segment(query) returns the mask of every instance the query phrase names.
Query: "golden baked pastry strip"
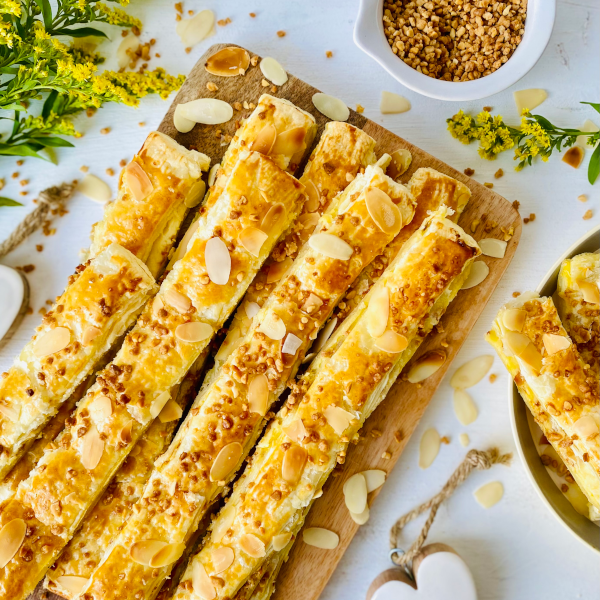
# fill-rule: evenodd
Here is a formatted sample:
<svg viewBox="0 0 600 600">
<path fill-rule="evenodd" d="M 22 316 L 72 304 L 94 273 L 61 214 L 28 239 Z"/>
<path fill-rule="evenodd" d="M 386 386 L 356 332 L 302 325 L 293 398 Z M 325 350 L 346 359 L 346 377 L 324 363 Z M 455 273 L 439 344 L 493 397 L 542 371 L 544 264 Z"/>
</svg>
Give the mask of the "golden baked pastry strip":
<svg viewBox="0 0 600 600">
<path fill-rule="evenodd" d="M 305 185 L 307 192 L 307 200 L 303 206 L 301 214 L 291 230 L 276 247 L 249 288 L 235 315 L 226 337 L 215 358 L 215 365 L 218 369 L 247 333 L 251 322 L 248 314 L 262 307 L 297 256 L 300 250 L 314 230 L 320 217 L 330 205 L 335 196 L 346 188 L 357 175 L 363 172 L 368 165 L 375 164 L 376 160 L 374 149 L 376 142 L 361 130 L 345 122 L 332 121 L 327 123 L 323 133 L 312 153 L 300 181 Z M 406 224 L 403 230 L 411 226 Z"/>
<path fill-rule="evenodd" d="M 383 399 L 400 372 L 461 287 L 473 259 L 480 253 L 476 242 L 454 223 L 445 218 L 446 210 L 444 206 L 423 222 L 366 296 L 313 362 L 308 376 L 301 379 L 259 443 L 252 459 L 227 502 L 213 523 L 201 551 L 192 558 L 175 595 L 174 600 L 199 599 L 207 600 L 233 598 L 249 579 L 288 544 L 301 527 L 306 510 L 336 465 L 344 462 L 348 443 Z"/>
<path fill-rule="evenodd" d="M 582 358 L 593 370 L 597 377 L 600 376 L 600 300 L 599 296 L 600 272 L 600 253 L 584 253 L 563 261 L 560 269 L 557 284 L 557 307 L 566 331 L 575 343 Z"/>
<path fill-rule="evenodd" d="M 189 209 L 199 203 L 204 196 L 205 184 L 201 179 L 202 171 L 207 171 L 210 165 L 210 158 L 194 150 L 188 150 L 163 133 L 151 132 L 141 149 L 121 172 L 116 200 L 106 206 L 102 220 L 92 227 L 91 242 L 88 256 L 93 257 L 112 243 L 117 243 L 129 250 L 147 265 L 154 277 L 158 277 L 167 260 L 169 252 L 174 244 L 178 231 Z"/>
<path fill-rule="evenodd" d="M 73 535 L 86 514 L 100 496 L 137 441 L 170 398 L 170 389 L 178 383 L 207 346 L 214 332 L 220 328 L 240 299 L 277 240 L 297 215 L 304 199 L 304 188 L 296 179 L 279 169 L 271 160 L 256 152 L 240 153 L 239 160 L 204 222 L 193 235 L 185 255 L 168 274 L 154 300 L 147 305 L 113 361 L 99 373 L 95 383 L 79 405 L 57 449 L 46 453 L 28 478 L 20 484 L 15 496 L 0 508 L 0 548 L 4 526 L 36 528 L 36 538 L 17 537 L 17 550 L 0 572 L 0 598 L 14 600 L 24 598 L 36 585 Z"/>
<path fill-rule="evenodd" d="M 513 379 L 522 397 L 548 441 L 556 451 L 589 501 L 592 512 L 600 512 L 600 403 L 597 378 L 589 365 L 584 363 L 564 328 L 551 298 L 540 298 L 534 293 L 526 293 L 502 306 L 485 339 L 494 347 Z"/>
<path fill-rule="evenodd" d="M 84 591 L 88 599 L 105 600 L 127 597 L 153 598 L 170 571 L 173 562 L 158 561 L 148 555 L 158 547 L 149 545 L 155 542 L 168 547 L 183 547 L 212 503 L 225 489 L 258 437 L 270 406 L 284 390 L 298 367 L 308 346 L 349 284 L 414 215 L 414 202 L 406 188 L 387 177 L 379 167 L 369 166 L 333 202 L 321 219 L 315 232 L 264 305 L 256 315 L 243 341 L 229 356 L 222 367 L 209 374 L 191 410 L 168 450 L 159 460 L 133 516 L 115 540 Z"/>
<path fill-rule="evenodd" d="M 85 265 L 80 266 L 71 278 L 66 289 L 43 319 L 35 334 L 0 381 L 0 478 L 5 476 L 44 427 L 115 342 L 132 324 L 146 302 L 158 290 L 153 278 L 144 264 L 130 252 L 117 244 L 112 244 Z"/>
<path fill-rule="evenodd" d="M 381 255 L 374 260 L 355 281 L 336 310 L 333 317 L 336 321 L 331 331 L 340 326 L 343 321 L 361 301 L 394 258 L 411 235 L 419 228 L 430 211 L 435 211 L 441 206 L 446 206 L 455 212 L 447 216 L 452 222 L 457 222 L 471 196 L 470 189 L 460 182 L 431 168 L 419 168 L 414 173 L 407 185 L 417 203 L 415 215 L 411 223 L 400 234 L 396 239 L 385 248 Z"/>
</svg>

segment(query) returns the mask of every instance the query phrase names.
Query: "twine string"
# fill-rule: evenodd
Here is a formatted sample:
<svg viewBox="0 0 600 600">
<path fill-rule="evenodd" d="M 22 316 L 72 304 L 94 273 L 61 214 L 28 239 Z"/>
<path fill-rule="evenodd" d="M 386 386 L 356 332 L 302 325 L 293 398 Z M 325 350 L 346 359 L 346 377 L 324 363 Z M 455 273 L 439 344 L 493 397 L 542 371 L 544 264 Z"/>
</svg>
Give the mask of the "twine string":
<svg viewBox="0 0 600 600">
<path fill-rule="evenodd" d="M 8 237 L 7 239 L 0 243 L 0 258 L 4 257 L 21 243 L 44 223 L 53 212 L 59 209 L 64 202 L 70 198 L 75 189 L 74 183 L 63 183 L 63 184 L 46 189 L 41 192 L 38 197 L 38 203 L 35 209 L 28 214 Z"/>
<path fill-rule="evenodd" d="M 398 539 L 401 532 L 408 523 L 428 510 L 430 511 L 426 521 L 418 537 L 408 550 L 402 554 L 392 552 L 390 556 L 392 561 L 397 565 L 406 568 L 420 551 L 427 537 L 438 510 L 442 503 L 451 497 L 454 492 L 467 478 L 473 470 L 488 470 L 495 464 L 508 464 L 512 458 L 512 454 L 500 454 L 497 448 L 493 448 L 487 451 L 470 450 L 464 459 L 440 491 L 430 499 L 397 520 L 392 527 L 390 533 L 390 548 L 393 550 L 399 547 Z"/>
</svg>

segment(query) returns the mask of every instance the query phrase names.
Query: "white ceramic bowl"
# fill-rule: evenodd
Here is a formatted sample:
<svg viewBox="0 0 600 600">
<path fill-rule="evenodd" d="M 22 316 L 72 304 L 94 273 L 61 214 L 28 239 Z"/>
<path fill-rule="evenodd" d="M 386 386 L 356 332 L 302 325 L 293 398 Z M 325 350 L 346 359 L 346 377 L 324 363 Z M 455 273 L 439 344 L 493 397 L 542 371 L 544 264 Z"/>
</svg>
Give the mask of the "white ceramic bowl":
<svg viewBox="0 0 600 600">
<path fill-rule="evenodd" d="M 500 69 L 489 75 L 473 81 L 461 82 L 452 82 L 437 80 L 420 73 L 406 64 L 392 52 L 385 36 L 382 18 L 384 0 L 361 0 L 357 19 L 354 30 L 354 40 L 357 46 L 374 59 L 396 79 L 406 87 L 423 95 L 442 100 L 465 101 L 480 99 L 497 93 L 509 87 L 523 77 L 538 61 L 547 45 L 551 35 L 555 18 L 556 0 L 529 0 L 527 17 L 523 39 L 511 57 Z"/>
<path fill-rule="evenodd" d="M 527 417 L 527 408 L 512 380 L 509 380 L 509 409 L 513 433 L 518 452 L 524 465 L 528 477 L 544 503 L 555 517 L 581 541 L 594 550 L 600 553 L 600 528 L 576 511 L 554 482 L 541 461 L 532 436 Z M 541 296 L 552 296 L 556 290 L 558 274 L 562 261 L 584 252 L 596 252 L 600 246 L 600 226 L 596 226 L 563 254 L 548 272 L 536 290 Z"/>
</svg>

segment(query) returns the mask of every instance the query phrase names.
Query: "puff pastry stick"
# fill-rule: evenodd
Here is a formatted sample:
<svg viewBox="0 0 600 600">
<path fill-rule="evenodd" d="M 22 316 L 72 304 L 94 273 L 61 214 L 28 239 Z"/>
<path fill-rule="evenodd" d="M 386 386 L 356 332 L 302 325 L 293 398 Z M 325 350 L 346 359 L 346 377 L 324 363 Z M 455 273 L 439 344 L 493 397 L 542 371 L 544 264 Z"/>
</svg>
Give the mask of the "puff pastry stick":
<svg viewBox="0 0 600 600">
<path fill-rule="evenodd" d="M 204 184 L 200 179 L 202 174 L 210 165 L 209 157 L 194 150 L 188 150 L 163 133 L 151 132 L 141 150 L 121 172 L 116 200 L 107 205 L 102 220 L 93 226 L 89 256 L 93 257 L 112 243 L 117 243 L 129 250 L 147 265 L 154 277 L 158 276 L 166 263 L 169 252 L 174 243 L 179 229 L 189 209 L 201 201 Z"/>
<path fill-rule="evenodd" d="M 0 383 L 0 478 L 5 476 L 44 427 L 115 342 L 132 324 L 146 302 L 156 291 L 157 287 L 146 266 L 130 252 L 117 244 L 111 244 L 107 249 L 85 265 L 80 266 L 64 292 L 43 319 L 31 341 L 26 346 Z"/>
<path fill-rule="evenodd" d="M 497 352 L 513 379 L 526 404 L 546 437 L 563 461 L 590 503 L 592 512 L 600 512 L 600 403 L 597 378 L 590 367 L 584 363 L 564 328 L 551 298 L 540 298 L 534 293 L 525 293 L 501 308 L 486 338 Z"/>
<path fill-rule="evenodd" d="M 557 307 L 566 331 L 574 342 L 582 358 L 593 370 L 597 377 L 600 375 L 600 304 L 598 287 L 600 283 L 600 253 L 584 253 L 564 261 L 560 268 L 557 285 L 558 298 Z"/>
<path fill-rule="evenodd" d="M 386 177 L 380 167 L 368 166 L 333 202 L 293 265 L 257 315 L 242 343 L 229 357 L 223 366 L 208 376 L 191 410 L 167 452 L 159 459 L 134 516 L 113 543 L 85 591 L 90 599 L 105 600 L 127 597 L 153 598 L 170 569 L 170 564 L 156 568 L 136 555 L 137 549 L 151 540 L 160 540 L 171 545 L 185 544 L 212 503 L 224 490 L 259 435 L 270 404 L 281 394 L 300 363 L 308 345 L 350 283 L 362 269 L 397 233 L 403 222 L 409 222 L 414 212 L 414 202 L 406 188 Z M 384 202 L 394 222 L 387 221 L 385 233 L 370 216 L 367 200 L 374 211 L 378 202 Z"/>
<path fill-rule="evenodd" d="M 319 218 L 330 205 L 334 197 L 346 188 L 350 182 L 368 166 L 377 162 L 374 151 L 375 140 L 357 128 L 345 122 L 332 121 L 327 123 L 324 131 L 307 164 L 300 180 L 307 189 L 308 199 L 303 206 L 302 212 L 295 226 L 277 246 L 249 288 L 238 310 L 215 359 L 215 367 L 219 368 L 249 330 L 250 322 L 247 313 L 262 307 L 278 282 L 284 275 L 316 226 Z M 406 225 L 403 230 L 407 229 L 410 225 Z"/>
<path fill-rule="evenodd" d="M 267 430 L 226 505 L 211 526 L 211 533 L 200 552 L 193 557 L 174 596 L 175 600 L 200 598 L 204 600 L 234 598 L 250 576 L 259 571 L 275 552 L 281 551 L 300 528 L 305 511 L 336 465 L 344 462 L 348 443 L 385 396 L 404 366 L 460 288 L 467 274 L 467 268 L 479 252 L 476 242 L 456 225 L 444 217 L 447 211 L 444 207 L 427 219 L 408 241 L 369 293 L 329 342 L 312 364 L 309 377 L 302 379 Z M 221 556 L 227 556 L 229 560 L 218 563 Z"/>
<path fill-rule="evenodd" d="M 429 212 L 437 210 L 441 206 L 446 206 L 455 212 L 447 217 L 453 222 L 457 222 L 469 200 L 471 195 L 469 188 L 460 182 L 431 168 L 418 168 L 407 184 L 417 203 L 415 215 L 412 221 L 391 244 L 387 246 L 379 257 L 372 262 L 356 280 L 346 295 L 343 302 L 337 308 L 333 318 L 336 320 L 332 332 L 360 302 L 413 233 L 420 227 Z"/>
<path fill-rule="evenodd" d="M 181 380 L 190 367 L 207 346 L 215 330 L 223 325 L 277 240 L 297 215 L 304 197 L 303 185 L 257 152 L 240 153 L 239 160 L 205 222 L 193 235 L 185 255 L 168 274 L 153 302 L 148 304 L 113 361 L 98 375 L 96 382 L 78 406 L 69 431 L 62 435 L 60 447 L 45 454 L 32 474 L 20 484 L 15 497 L 0 508 L 0 546 L 2 528 L 14 519 L 18 526 L 36 527 L 36 539 L 20 539 L 19 550 L 0 572 L 0 599 L 21 600 L 32 590 L 58 556 L 89 510 L 100 496 L 133 447 L 169 398 L 169 390 Z M 262 224 L 268 233 L 256 228 Z"/>
</svg>

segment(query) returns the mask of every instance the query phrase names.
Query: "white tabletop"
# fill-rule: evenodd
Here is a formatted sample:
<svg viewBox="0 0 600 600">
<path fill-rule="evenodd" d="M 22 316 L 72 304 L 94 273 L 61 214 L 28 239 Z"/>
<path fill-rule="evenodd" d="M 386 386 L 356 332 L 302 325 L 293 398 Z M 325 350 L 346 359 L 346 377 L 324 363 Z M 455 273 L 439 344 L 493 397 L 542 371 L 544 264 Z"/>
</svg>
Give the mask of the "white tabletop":
<svg viewBox="0 0 600 600">
<path fill-rule="evenodd" d="M 173 0 L 134 1 L 128 10 L 144 19 L 143 40 L 157 38 L 155 50 L 163 56 L 149 64 L 164 66 L 169 72 L 187 74 L 209 44 L 232 41 L 279 60 L 290 72 L 355 107 L 358 102 L 365 107 L 365 115 L 456 168 L 474 168 L 477 181 L 493 181 L 495 190 L 510 200 L 518 199 L 523 217 L 535 212 L 536 221 L 525 226 L 516 256 L 451 369 L 477 355 L 493 353 L 483 338 L 497 309 L 516 290 L 533 289 L 561 252 L 598 223 L 598 189 L 587 182 L 586 169 L 591 151 L 578 171 L 553 158 L 516 174 L 510 151 L 494 162 L 479 160 L 475 145 L 463 146 L 447 133 L 445 120 L 461 108 L 475 113 L 488 104 L 511 124 L 519 123 L 511 91 L 535 87 L 545 88 L 550 96 L 537 111 L 561 126 L 578 127 L 589 117 L 598 123 L 598 115 L 578 101 L 598 101 L 600 89 L 600 4 L 595 0 L 559 0 L 554 34 L 541 60 L 527 76 L 511 89 L 479 102 L 445 103 L 422 97 L 404 88 L 352 43 L 352 30 L 358 7 L 358 0 L 271 2 L 267 0 L 205 0 L 185 3 L 185 9 L 213 8 L 218 19 L 231 18 L 231 23 L 186 54 L 175 32 Z M 547 510 L 528 481 L 517 456 L 510 467 L 475 474 L 439 512 L 429 540 L 449 543 L 461 554 L 473 571 L 481 600 L 558 600 L 597 597 L 600 581 L 599 557 L 572 536 Z M 497 357 L 492 370 L 499 378 L 491 385 L 486 379 L 471 390 L 479 409 L 479 417 L 470 427 L 461 427 L 452 411 L 450 387 L 445 379 L 372 509 L 370 522 L 361 528 L 322 596 L 326 600 L 363 597 L 372 579 L 388 566 L 388 530 L 395 519 L 436 492 L 466 454 L 458 442 L 459 433 L 467 431 L 475 448 L 485 449 L 496 444 L 504 451 L 515 450 L 508 418 L 507 375 Z M 30 190 L 23 208 L 0 208 L 0 241 L 4 238 L 32 207 L 31 199 L 43 188 L 82 176 L 79 169 L 83 164 L 116 187 L 117 177 L 105 176 L 105 168 L 119 169 L 119 159 L 131 157 L 165 113 L 169 103 L 150 97 L 137 110 L 121 106 L 106 106 L 92 119 L 80 116 L 76 124 L 86 135 L 76 142 L 76 149 L 59 149 L 59 167 L 30 158 L 18 169 L 13 158 L 0 157 L 0 173 L 8 182 L 1 194 L 17 198 L 21 189 Z M 102 207 L 78 195 L 68 203 L 69 214 L 56 221 L 57 235 L 46 238 L 39 231 L 1 262 L 10 266 L 33 264 L 37 267 L 28 276 L 34 313 L 26 318 L 12 339 L 0 351 L 0 370 L 6 370 L 40 321 L 37 310 L 63 290 L 67 277 L 78 263 L 78 250 L 88 246 L 90 225 L 101 218 Z M 418 442 L 424 429 L 434 426 L 451 440 L 428 471 L 422 471 L 417 467 Z M 488 512 L 479 507 L 471 493 L 484 482 L 500 479 L 505 487 L 505 498 Z M 379 111 L 379 96 L 383 89 L 409 97 L 413 109 L 406 114 L 382 116 Z M 112 52 L 121 37 L 112 29 L 113 42 L 103 48 Z M 418 530 L 417 524 L 407 529 L 407 544 Z M 496 181 L 492 175 L 501 166 L 506 176 Z M 595 212 L 591 221 L 581 218 L 590 207 Z M 576 199 L 582 193 L 591 199 L 584 205 Z M 22 178 L 31 181 L 24 189 L 17 184 Z M 112 127 L 110 135 L 99 134 L 103 127 Z M 9 175 L 16 170 L 21 174 L 15 181 Z M 286 30 L 286 37 L 278 38 L 277 30 Z M 37 253 L 35 244 L 44 244 L 43 252 Z"/>
</svg>

